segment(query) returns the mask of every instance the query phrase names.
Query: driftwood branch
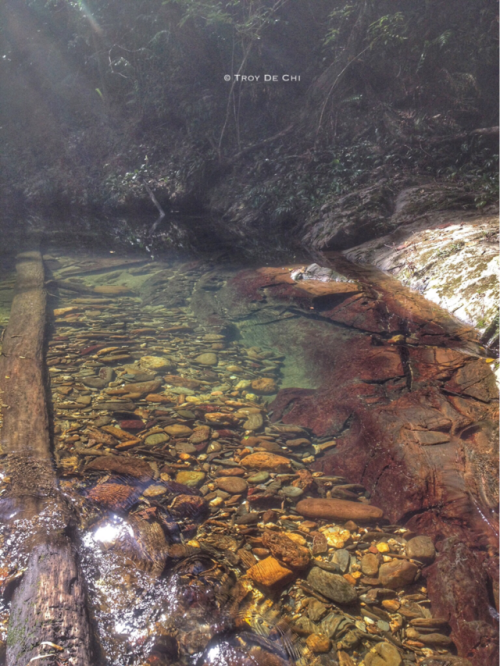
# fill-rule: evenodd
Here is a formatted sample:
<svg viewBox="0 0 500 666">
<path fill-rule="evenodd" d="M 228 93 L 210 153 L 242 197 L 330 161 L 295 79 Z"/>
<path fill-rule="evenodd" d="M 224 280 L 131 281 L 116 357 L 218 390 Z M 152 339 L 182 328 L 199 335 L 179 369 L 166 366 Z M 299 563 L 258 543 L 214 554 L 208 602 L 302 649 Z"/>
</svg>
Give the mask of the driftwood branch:
<svg viewBox="0 0 500 666">
<path fill-rule="evenodd" d="M 17 283 L 8 326 L 3 341 L 3 354 L 0 359 L 0 388 L 2 401 L 3 421 L 0 439 L 6 459 L 6 470 L 11 479 L 9 494 L 3 496 L 0 505 L 3 526 L 12 532 L 18 548 L 28 556 L 27 568 L 18 588 L 13 593 L 7 641 L 7 666 L 26 666 L 44 654 L 43 640 L 65 648 L 59 654 L 59 660 L 74 666 L 88 666 L 98 663 L 92 650 L 92 631 L 87 609 L 84 581 L 75 550 L 67 533 L 71 512 L 58 489 L 52 459 L 44 375 L 44 336 L 46 320 L 46 293 L 44 287 L 44 270 L 40 252 L 32 251 L 19 255 L 17 263 Z M 52 658 L 44 658 L 43 663 L 52 666 L 57 662 Z"/>
<path fill-rule="evenodd" d="M 144 183 L 145 188 L 152 202 L 157 209 L 159 213 L 159 217 L 151 227 L 149 233 L 150 237 L 154 233 L 165 216 L 165 213 L 163 209 L 156 198 L 153 192 L 147 183 Z"/>
</svg>

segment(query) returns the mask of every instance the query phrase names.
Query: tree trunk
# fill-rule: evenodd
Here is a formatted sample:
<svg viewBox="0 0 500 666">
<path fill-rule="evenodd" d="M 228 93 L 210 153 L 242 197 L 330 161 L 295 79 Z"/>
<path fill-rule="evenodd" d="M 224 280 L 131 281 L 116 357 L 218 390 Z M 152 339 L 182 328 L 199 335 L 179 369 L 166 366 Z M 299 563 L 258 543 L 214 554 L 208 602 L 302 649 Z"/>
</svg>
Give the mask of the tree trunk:
<svg viewBox="0 0 500 666">
<path fill-rule="evenodd" d="M 29 554 L 24 575 L 13 594 L 7 640 L 7 666 L 25 666 L 35 657 L 52 654 L 39 661 L 46 666 L 62 663 L 74 666 L 89 666 L 97 663 L 92 652 L 92 631 L 87 609 L 84 581 L 76 552 L 67 533 L 71 511 L 58 489 L 51 456 L 49 425 L 44 377 L 44 342 L 46 303 L 43 262 L 39 251 L 32 251 L 18 255 L 16 292 L 0 358 L 0 385 L 3 420 L 0 442 L 6 458 L 6 471 L 11 478 L 10 491 L 2 500 L 2 514 L 8 515 L 7 524 L 21 553 Z"/>
</svg>

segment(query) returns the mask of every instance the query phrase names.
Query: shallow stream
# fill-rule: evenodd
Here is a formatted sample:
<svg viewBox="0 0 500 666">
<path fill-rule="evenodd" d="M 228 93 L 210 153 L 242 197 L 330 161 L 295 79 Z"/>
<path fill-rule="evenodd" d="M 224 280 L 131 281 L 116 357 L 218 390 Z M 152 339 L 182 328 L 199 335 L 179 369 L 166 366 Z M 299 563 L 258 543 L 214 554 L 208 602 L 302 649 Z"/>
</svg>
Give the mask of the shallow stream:
<svg viewBox="0 0 500 666">
<path fill-rule="evenodd" d="M 202 260 L 186 262 L 52 249 L 43 257 L 47 266 L 50 313 L 47 359 L 53 425 L 54 459 L 62 491 L 74 509 L 74 538 L 78 545 L 104 665 L 111 666 L 226 665 L 410 666 L 434 655 L 443 658 L 454 651 L 446 619 L 433 619 L 422 570 L 436 555 L 430 539 L 384 519 L 372 494 L 351 479 L 314 470 L 313 464 L 338 445 L 334 437 L 314 435 L 308 428 L 273 420 L 272 402 L 282 387 L 316 388 L 314 378 L 305 372 L 302 359 L 292 355 L 285 336 L 276 335 L 276 345 L 259 344 L 258 326 L 246 334 L 237 324 L 223 328 L 197 316 L 190 303 L 199 281 L 209 268 Z M 0 576 L 6 601 L 1 617 L 5 642 L 9 592 L 23 568 L 26 556 L 5 533 Z M 0 275 L 0 326 L 6 326 L 14 275 Z M 69 664 L 63 652 L 39 663 Z M 332 499 L 329 510 L 318 509 L 318 500 Z M 282 328 L 295 316 L 291 311 L 279 320 Z M 40 645 L 40 658 L 54 648 Z M 2 477 L 2 494 L 8 489 L 9 478 Z"/>
</svg>

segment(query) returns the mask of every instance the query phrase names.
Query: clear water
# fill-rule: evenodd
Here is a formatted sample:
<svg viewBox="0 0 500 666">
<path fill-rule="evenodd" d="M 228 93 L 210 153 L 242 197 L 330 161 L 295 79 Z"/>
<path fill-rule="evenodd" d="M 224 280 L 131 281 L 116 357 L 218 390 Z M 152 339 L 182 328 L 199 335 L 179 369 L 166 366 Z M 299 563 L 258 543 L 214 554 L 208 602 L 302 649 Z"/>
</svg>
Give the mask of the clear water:
<svg viewBox="0 0 500 666">
<path fill-rule="evenodd" d="M 265 346 L 256 326 L 251 331 L 242 321 L 225 333 L 197 318 L 190 305 L 194 286 L 209 267 L 202 261 L 181 262 L 120 253 L 73 252 L 53 248 L 45 257 L 49 278 L 50 326 L 47 353 L 54 436 L 54 456 L 60 487 L 72 505 L 77 526 L 77 541 L 88 587 L 89 601 L 105 663 L 110 666 L 298 664 L 334 665 L 336 648 L 346 655 L 343 664 L 358 664 L 377 643 L 400 648 L 406 665 L 434 652 L 447 655 L 449 646 L 433 648 L 411 640 L 409 617 L 431 618 L 430 605 L 421 580 L 387 597 L 391 604 L 370 608 L 361 597 L 361 605 L 347 608 L 312 590 L 305 581 L 305 568 L 276 571 L 274 552 L 261 541 L 264 531 L 287 536 L 293 547 L 310 559 L 314 536 L 320 530 L 327 545 L 312 552 L 324 571 L 335 572 L 354 588 L 364 575 L 360 562 L 368 547 L 379 562 L 405 556 L 405 528 L 385 526 L 378 539 L 363 537 L 370 529 L 341 523 L 304 521 L 295 509 L 296 502 L 310 493 L 297 472 L 307 470 L 329 442 L 300 428 L 291 429 L 271 420 L 268 406 L 280 388 L 297 385 L 314 389 L 314 379 L 308 379 L 300 358 L 287 354 L 287 345 Z M 22 572 L 27 559 L 12 523 L 4 534 L 0 574 L 6 588 Z M 371 500 L 361 487 L 342 491 L 350 480 L 316 473 L 309 477 L 324 497 L 347 497 L 367 505 Z M 244 457 L 255 453 L 280 455 L 287 459 L 281 469 L 248 470 Z M 0 276 L 0 327 L 7 323 L 13 284 L 12 272 Z M 6 641 L 8 601 L 0 610 L 0 640 Z M 2 494 L 10 481 L 2 477 Z M 261 583 L 269 575 L 275 585 Z M 148 471 L 137 474 L 141 464 Z M 302 438 L 302 444 L 286 445 Z"/>
</svg>

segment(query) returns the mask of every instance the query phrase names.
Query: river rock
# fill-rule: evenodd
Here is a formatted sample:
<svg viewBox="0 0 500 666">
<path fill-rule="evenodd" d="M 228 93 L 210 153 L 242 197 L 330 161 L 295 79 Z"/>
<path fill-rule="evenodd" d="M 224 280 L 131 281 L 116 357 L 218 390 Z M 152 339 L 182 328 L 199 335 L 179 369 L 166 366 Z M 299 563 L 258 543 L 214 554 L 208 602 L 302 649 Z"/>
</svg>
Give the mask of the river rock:
<svg viewBox="0 0 500 666">
<path fill-rule="evenodd" d="M 142 370 L 153 372 L 160 372 L 172 367 L 173 363 L 169 359 L 165 357 L 153 356 L 145 356 L 140 359 L 139 363 Z"/>
<path fill-rule="evenodd" d="M 313 519 L 338 520 L 342 521 L 353 520 L 363 522 L 369 522 L 378 520 L 383 517 L 383 510 L 370 505 L 345 500 L 333 499 L 304 499 L 299 502 L 296 507 L 297 512 L 304 517 Z"/>
<path fill-rule="evenodd" d="M 149 464 L 140 458 L 119 456 L 103 456 L 93 460 L 86 466 L 86 470 L 112 472 L 123 475 L 146 480 L 152 478 L 153 474 L 153 470 Z"/>
<path fill-rule="evenodd" d="M 308 608 L 308 618 L 314 622 L 319 622 L 326 614 L 328 610 L 327 606 L 321 602 L 313 598 L 309 601 Z"/>
<path fill-rule="evenodd" d="M 175 444 L 175 446 L 176 452 L 180 454 L 180 453 L 193 454 L 197 452 L 197 450 L 195 446 L 189 442 L 187 441 L 180 441 Z"/>
<path fill-rule="evenodd" d="M 144 490 L 143 494 L 145 497 L 152 498 L 161 496 L 165 494 L 166 494 L 167 490 L 165 486 L 161 485 L 151 485 L 145 490 Z"/>
<path fill-rule="evenodd" d="M 308 566 L 310 559 L 310 555 L 307 548 L 296 543 L 284 534 L 267 530 L 263 533 L 262 543 L 265 548 L 268 548 L 272 555 L 283 563 L 287 567 L 291 569 L 302 569 Z"/>
<path fill-rule="evenodd" d="M 166 442 L 169 441 L 169 437 L 167 434 L 163 433 L 155 433 L 150 435 L 145 438 L 145 443 L 152 446 L 161 444 Z"/>
<path fill-rule="evenodd" d="M 409 540 L 406 546 L 406 554 L 411 558 L 416 559 L 426 564 L 430 564 L 435 558 L 435 548 L 432 539 L 426 536 L 418 536 Z"/>
<path fill-rule="evenodd" d="M 350 552 L 344 549 L 339 549 L 335 551 L 332 559 L 333 563 L 337 564 L 342 572 L 344 573 L 348 570 L 350 563 Z"/>
<path fill-rule="evenodd" d="M 242 468 L 238 467 L 232 468 L 227 468 L 216 470 L 218 471 L 214 474 L 218 477 L 225 477 L 244 476 L 245 472 Z"/>
<path fill-rule="evenodd" d="M 136 498 L 138 494 L 135 488 L 126 485 L 111 483 L 104 483 L 96 486 L 88 492 L 88 497 L 95 502 L 107 508 L 115 511 L 128 509 Z"/>
<path fill-rule="evenodd" d="M 170 507 L 170 511 L 175 518 L 188 518 L 192 520 L 202 516 L 207 512 L 208 508 L 207 502 L 201 496 L 182 494 L 175 497 Z"/>
<path fill-rule="evenodd" d="M 206 476 L 204 472 L 190 471 L 179 471 L 175 478 L 176 482 L 184 485 L 190 487 L 196 487 L 202 483 Z"/>
<path fill-rule="evenodd" d="M 321 634 L 312 634 L 306 638 L 306 643 L 307 647 L 314 653 L 325 653 L 330 651 L 331 647 L 331 643 L 330 639 L 326 636 Z"/>
<path fill-rule="evenodd" d="M 312 588 L 327 598 L 337 603 L 344 604 L 349 604 L 353 602 L 357 599 L 357 594 L 353 586 L 345 580 L 342 576 L 325 571 L 317 567 L 313 567 L 307 577 L 307 581 Z"/>
<path fill-rule="evenodd" d="M 290 581 L 293 575 L 292 571 L 282 566 L 275 558 L 270 556 L 262 560 L 247 570 L 247 576 L 257 583 L 266 587 L 281 587 Z"/>
<path fill-rule="evenodd" d="M 187 426 L 180 424 L 174 424 L 165 428 L 165 431 L 170 435 L 174 437 L 178 437 L 191 435 L 192 429 Z"/>
<path fill-rule="evenodd" d="M 105 401 L 105 402 L 96 403 L 95 407 L 100 410 L 104 410 L 114 412 L 133 412 L 135 408 L 134 402 L 126 401 Z"/>
<path fill-rule="evenodd" d="M 190 442 L 195 445 L 205 442 L 209 440 L 211 435 L 211 430 L 209 426 L 201 426 L 194 429 L 189 439 Z"/>
<path fill-rule="evenodd" d="M 251 386 L 254 391 L 261 394 L 267 395 L 276 393 L 278 389 L 275 380 L 271 378 L 262 377 L 254 380 L 251 382 Z"/>
<path fill-rule="evenodd" d="M 365 657 L 364 660 L 366 666 L 402 666 L 403 661 L 397 648 L 392 644 L 385 642 L 380 642 L 375 645 L 368 653 Z"/>
<path fill-rule="evenodd" d="M 115 372 L 112 368 L 106 367 L 101 367 L 98 373 L 98 377 L 103 380 L 108 384 L 113 380 L 115 376 Z"/>
<path fill-rule="evenodd" d="M 321 532 L 315 531 L 316 532 L 311 532 L 310 536 L 313 538 L 312 553 L 315 556 L 321 554 L 328 553 L 328 544 L 325 536 Z"/>
<path fill-rule="evenodd" d="M 93 292 L 96 293 L 106 295 L 112 295 L 119 296 L 131 293 L 130 290 L 127 286 L 111 285 L 102 285 L 94 287 Z"/>
<path fill-rule="evenodd" d="M 92 376 L 88 376 L 90 377 L 85 377 L 80 380 L 82 384 L 90 388 L 101 389 L 105 388 L 108 382 L 98 377 Z"/>
<path fill-rule="evenodd" d="M 418 571 L 418 567 L 414 564 L 405 560 L 394 560 L 391 562 L 382 564 L 379 571 L 379 579 L 382 586 L 391 589 L 399 588 L 412 583 Z"/>
<path fill-rule="evenodd" d="M 139 393 L 143 395 L 145 394 L 152 393 L 154 394 L 161 386 L 161 381 L 157 380 L 152 381 L 129 383 L 124 385 L 123 389 L 131 393 Z"/>
<path fill-rule="evenodd" d="M 230 413 L 216 412 L 206 413 L 204 416 L 205 420 L 212 424 L 216 425 L 220 425 L 233 426 L 238 424 L 238 419 L 234 415 Z"/>
<path fill-rule="evenodd" d="M 247 456 L 241 461 L 241 465 L 247 468 L 277 472 L 286 472 L 291 470 L 291 465 L 289 459 L 270 453 L 255 453 Z"/>
<path fill-rule="evenodd" d="M 246 481 L 238 476 L 224 476 L 218 478 L 216 482 L 218 487 L 219 488 L 231 494 L 241 494 L 247 491 L 248 485 Z"/>
<path fill-rule="evenodd" d="M 361 569 L 364 574 L 369 577 L 374 577 L 377 575 L 379 568 L 379 561 L 376 555 L 371 553 L 366 553 L 361 559 Z"/>
<path fill-rule="evenodd" d="M 215 366 L 218 362 L 218 358 L 216 354 L 211 352 L 206 352 L 195 357 L 194 362 L 202 365 L 211 366 Z"/>
<path fill-rule="evenodd" d="M 264 483 L 269 480 L 270 476 L 268 472 L 264 471 L 259 473 L 258 473 L 251 476 L 247 479 L 249 483 L 256 484 L 260 484 Z"/>
<path fill-rule="evenodd" d="M 302 489 L 295 486 L 289 486 L 285 486 L 281 489 L 281 493 L 285 495 L 287 497 L 291 499 L 296 499 L 304 494 Z"/>
<path fill-rule="evenodd" d="M 185 387 L 194 390 L 198 389 L 202 385 L 198 381 L 187 378 L 177 375 L 164 375 L 164 381 L 168 384 L 180 387 Z"/>
<path fill-rule="evenodd" d="M 298 438 L 296 439 L 291 439 L 287 440 L 285 446 L 294 449 L 294 448 L 298 448 L 302 446 L 308 446 L 311 444 L 310 440 L 309 440 L 305 438 Z"/>
<path fill-rule="evenodd" d="M 254 431 L 261 429 L 264 423 L 262 415 L 259 413 L 249 414 L 248 419 L 244 422 L 243 426 L 245 430 L 249 430 Z"/>
</svg>

